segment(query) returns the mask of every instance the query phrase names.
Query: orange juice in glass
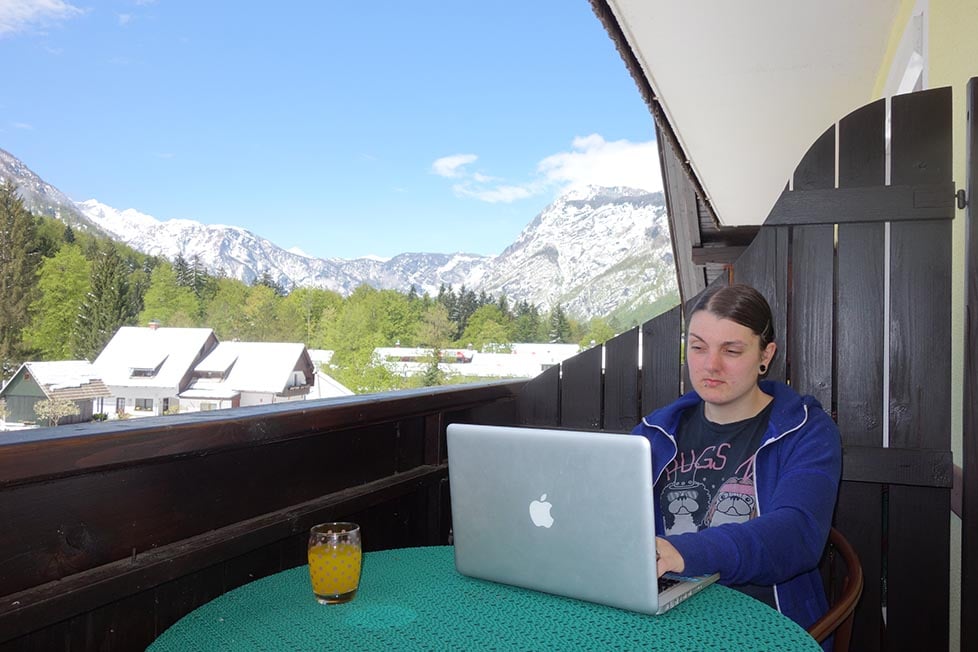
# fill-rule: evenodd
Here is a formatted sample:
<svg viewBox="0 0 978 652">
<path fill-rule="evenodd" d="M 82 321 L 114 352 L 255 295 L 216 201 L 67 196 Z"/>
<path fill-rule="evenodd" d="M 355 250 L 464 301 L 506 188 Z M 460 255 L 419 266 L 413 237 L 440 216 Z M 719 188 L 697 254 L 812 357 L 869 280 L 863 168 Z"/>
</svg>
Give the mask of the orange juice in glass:
<svg viewBox="0 0 978 652">
<path fill-rule="evenodd" d="M 348 602 L 354 598 L 357 592 L 360 578 L 362 553 L 359 526 L 353 523 L 342 522 L 320 524 L 311 528 L 308 544 L 308 561 L 311 582 L 316 599 L 323 604 L 336 604 Z"/>
</svg>

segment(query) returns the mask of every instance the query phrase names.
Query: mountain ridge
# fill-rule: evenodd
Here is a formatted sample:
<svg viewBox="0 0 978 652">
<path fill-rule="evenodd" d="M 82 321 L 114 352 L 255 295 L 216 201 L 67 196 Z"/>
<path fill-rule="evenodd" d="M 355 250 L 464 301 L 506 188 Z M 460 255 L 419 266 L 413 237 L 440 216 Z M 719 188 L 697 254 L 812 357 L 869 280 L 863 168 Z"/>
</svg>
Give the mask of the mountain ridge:
<svg viewBox="0 0 978 652">
<path fill-rule="evenodd" d="M 564 193 L 533 217 L 514 242 L 496 256 L 465 253 L 404 252 L 385 260 L 374 257 L 352 258 L 318 258 L 286 249 L 243 228 L 226 225 L 208 225 L 189 219 L 161 220 L 132 208 L 120 210 L 93 199 L 75 202 L 43 180 L 10 154 L 0 149 L 0 178 L 13 178 L 29 209 L 108 236 L 145 254 L 199 261 L 208 273 L 223 274 L 251 283 L 266 273 L 283 288 L 314 287 L 336 291 L 345 296 L 364 283 L 380 289 L 412 290 L 436 295 L 441 286 L 461 287 L 498 296 L 505 295 L 510 302 L 526 301 L 544 310 L 560 304 L 568 314 L 581 319 L 608 315 L 620 308 L 654 304 L 666 297 L 678 295 L 663 193 L 623 187 L 584 186 Z"/>
</svg>

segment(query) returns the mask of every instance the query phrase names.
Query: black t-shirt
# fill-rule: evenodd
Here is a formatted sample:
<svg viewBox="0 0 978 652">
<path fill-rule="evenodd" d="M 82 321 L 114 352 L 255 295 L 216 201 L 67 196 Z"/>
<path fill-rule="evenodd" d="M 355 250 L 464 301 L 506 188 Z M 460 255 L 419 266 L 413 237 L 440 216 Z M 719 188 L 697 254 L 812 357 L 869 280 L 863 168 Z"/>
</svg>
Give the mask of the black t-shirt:
<svg viewBox="0 0 978 652">
<path fill-rule="evenodd" d="M 671 535 L 698 531 L 706 527 L 746 522 L 757 515 L 754 481 L 754 455 L 764 439 L 773 405 L 772 401 L 757 415 L 746 420 L 725 424 L 711 423 L 704 415 L 704 402 L 687 411 L 681 418 L 676 437 L 678 449 L 676 458 L 666 466 L 656 485 L 660 511 L 665 521 L 665 535 Z M 746 585 L 732 587 L 775 607 L 772 587 Z"/>
</svg>

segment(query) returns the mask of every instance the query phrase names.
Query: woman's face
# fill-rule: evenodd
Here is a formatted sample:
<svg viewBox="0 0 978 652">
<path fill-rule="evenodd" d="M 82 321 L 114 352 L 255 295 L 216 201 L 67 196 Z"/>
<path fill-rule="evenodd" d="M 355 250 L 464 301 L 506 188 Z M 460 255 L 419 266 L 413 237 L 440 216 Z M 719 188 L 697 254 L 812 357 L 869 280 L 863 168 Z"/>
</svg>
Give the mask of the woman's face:
<svg viewBox="0 0 978 652">
<path fill-rule="evenodd" d="M 752 416 L 756 413 L 751 411 L 760 393 L 757 383 L 761 364 L 768 365 L 777 347 L 772 341 L 763 351 L 760 345 L 760 337 L 748 328 L 733 321 L 718 317 L 704 309 L 693 314 L 688 329 L 686 356 L 693 388 L 716 414 L 718 410 L 735 420 Z"/>
</svg>

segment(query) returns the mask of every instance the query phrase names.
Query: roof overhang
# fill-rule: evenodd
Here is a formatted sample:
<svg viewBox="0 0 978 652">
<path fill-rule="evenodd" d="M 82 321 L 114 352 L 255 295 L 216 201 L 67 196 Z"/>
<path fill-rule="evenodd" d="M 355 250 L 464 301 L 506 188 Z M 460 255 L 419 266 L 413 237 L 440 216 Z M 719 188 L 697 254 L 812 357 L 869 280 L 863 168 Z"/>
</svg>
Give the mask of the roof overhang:
<svg viewBox="0 0 978 652">
<path fill-rule="evenodd" d="M 721 226 L 762 225 L 806 150 L 828 127 L 853 110 L 877 98 L 873 97 L 902 4 L 899 0 L 821 0 L 817 2 L 758 0 L 748 3 L 711 0 L 678 3 L 673 0 L 592 0 L 593 6 L 619 48 L 655 117 L 660 135 L 670 141 L 699 194 Z"/>
</svg>

